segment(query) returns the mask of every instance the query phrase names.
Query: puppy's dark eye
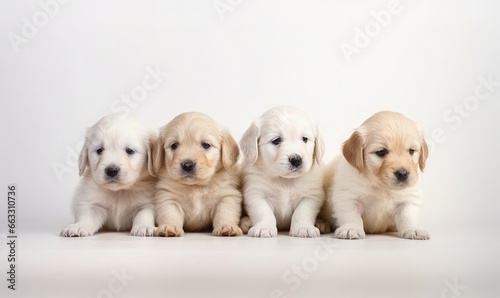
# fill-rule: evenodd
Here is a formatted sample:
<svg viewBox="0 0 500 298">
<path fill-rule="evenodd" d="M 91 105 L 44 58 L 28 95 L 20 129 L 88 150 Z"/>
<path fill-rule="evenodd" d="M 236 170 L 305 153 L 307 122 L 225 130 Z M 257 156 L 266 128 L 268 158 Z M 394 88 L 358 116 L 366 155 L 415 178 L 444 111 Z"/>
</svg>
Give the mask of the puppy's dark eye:
<svg viewBox="0 0 500 298">
<path fill-rule="evenodd" d="M 209 143 L 205 142 L 204 143 L 203 141 L 202 146 L 204 149 L 209 149 L 211 146 Z"/>
<path fill-rule="evenodd" d="M 302 139 L 304 143 L 307 143 L 309 139 L 307 138 L 309 137 L 303 137 Z"/>
<path fill-rule="evenodd" d="M 380 157 L 384 157 L 387 153 L 387 150 L 383 149 L 383 150 L 376 151 L 375 154 Z"/>
<path fill-rule="evenodd" d="M 101 155 L 104 149 L 101 147 L 102 148 L 98 148 L 96 151 L 97 154 L 100 155 Z"/>
<path fill-rule="evenodd" d="M 409 149 L 410 156 L 411 155 L 413 155 L 415 151 L 414 149 Z"/>
<path fill-rule="evenodd" d="M 135 151 L 134 150 L 130 148 L 126 148 L 126 150 L 125 150 L 128 155 L 131 155 L 135 153 Z"/>
<path fill-rule="evenodd" d="M 275 145 L 279 145 L 282 141 L 283 140 L 279 137 L 273 140 L 272 141 L 273 144 Z"/>
<path fill-rule="evenodd" d="M 176 150 L 178 147 L 179 146 L 178 143 L 174 143 L 169 147 L 173 150 Z"/>
</svg>

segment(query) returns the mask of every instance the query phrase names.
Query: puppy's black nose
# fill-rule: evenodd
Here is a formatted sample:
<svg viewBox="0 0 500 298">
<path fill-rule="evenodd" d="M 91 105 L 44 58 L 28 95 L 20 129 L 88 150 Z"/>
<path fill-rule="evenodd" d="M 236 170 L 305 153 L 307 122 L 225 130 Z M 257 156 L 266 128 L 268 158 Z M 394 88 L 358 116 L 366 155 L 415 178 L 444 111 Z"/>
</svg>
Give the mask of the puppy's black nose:
<svg viewBox="0 0 500 298">
<path fill-rule="evenodd" d="M 116 167 L 107 167 L 105 170 L 106 175 L 110 177 L 114 177 L 119 173 L 120 169 Z"/>
<path fill-rule="evenodd" d="M 406 181 L 409 175 L 409 172 L 403 169 L 401 169 L 395 172 L 394 173 L 396 177 L 399 182 L 403 182 Z"/>
<path fill-rule="evenodd" d="M 181 163 L 181 166 L 182 170 L 188 173 L 192 172 L 194 169 L 195 165 L 192 161 L 188 160 Z"/>
<path fill-rule="evenodd" d="M 299 168 L 302 164 L 302 158 L 300 156 L 296 155 L 289 157 L 289 161 L 291 165 L 295 168 Z"/>
</svg>

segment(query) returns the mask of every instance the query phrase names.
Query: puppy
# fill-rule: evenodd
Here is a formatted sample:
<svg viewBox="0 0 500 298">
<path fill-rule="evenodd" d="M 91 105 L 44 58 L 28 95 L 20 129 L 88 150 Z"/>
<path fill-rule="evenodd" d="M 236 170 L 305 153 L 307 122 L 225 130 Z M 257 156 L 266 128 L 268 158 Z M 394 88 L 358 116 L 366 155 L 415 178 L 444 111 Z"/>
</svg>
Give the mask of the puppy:
<svg viewBox="0 0 500 298">
<path fill-rule="evenodd" d="M 87 131 L 84 144 L 79 157 L 79 175 L 83 176 L 74 196 L 73 203 L 73 211 L 75 218 L 75 223 L 67 226 L 60 234 L 65 237 L 80 236 L 90 236 L 102 228 L 119 231 L 128 230 L 133 236 L 153 236 L 155 231 L 154 208 L 153 200 L 155 179 L 152 175 L 151 145 L 156 139 L 156 132 L 149 130 L 132 117 L 124 114 L 112 114 L 103 118 Z"/>
<path fill-rule="evenodd" d="M 422 196 L 419 184 L 419 177 L 418 168 L 423 171 L 428 154 L 428 148 L 423 136 L 422 130 L 412 121 L 399 113 L 386 111 L 377 113 L 364 122 L 343 145 L 343 155 L 332 162 L 326 171 L 330 178 L 327 200 L 322 215 L 330 220 L 332 226 L 338 225 L 333 237 L 344 239 L 355 239 L 364 238 L 366 233 L 398 232 L 402 238 L 424 240 L 429 239 L 429 234 L 419 228 L 418 222 Z"/>
<path fill-rule="evenodd" d="M 153 151 L 154 171 L 158 173 L 159 179 L 155 196 L 157 221 L 159 226 L 156 234 L 160 236 L 173 237 L 183 236 L 184 231 L 201 231 L 213 228 L 212 233 L 217 236 L 241 236 L 242 232 L 238 225 L 241 214 L 242 204 L 241 183 L 240 173 L 236 165 L 239 155 L 239 149 L 237 143 L 226 129 L 222 129 L 217 123 L 208 116 L 201 113 L 192 112 L 179 115 L 166 125 L 160 129 L 160 137 Z"/>
<path fill-rule="evenodd" d="M 278 230 L 289 230 L 289 235 L 297 237 L 319 237 L 320 231 L 315 225 L 315 220 L 325 199 L 322 187 L 320 164 L 324 153 L 324 144 L 316 127 L 305 113 L 296 108 L 288 107 L 278 107 L 269 110 L 251 124 L 240 141 L 241 148 L 245 157 L 244 164 L 244 205 L 250 219 L 242 218 L 242 226 L 248 227 L 254 224 L 248 231 L 248 235 L 254 237 L 275 237 Z"/>
</svg>

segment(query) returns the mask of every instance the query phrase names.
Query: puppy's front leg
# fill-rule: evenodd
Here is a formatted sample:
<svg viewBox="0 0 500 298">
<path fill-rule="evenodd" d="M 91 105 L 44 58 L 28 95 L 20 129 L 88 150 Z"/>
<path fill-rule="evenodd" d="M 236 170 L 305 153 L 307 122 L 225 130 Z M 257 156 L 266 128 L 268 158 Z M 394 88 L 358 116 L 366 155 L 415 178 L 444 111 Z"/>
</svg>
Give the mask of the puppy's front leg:
<svg viewBox="0 0 500 298">
<path fill-rule="evenodd" d="M 254 195 L 246 199 L 245 203 L 246 209 L 253 224 L 254 223 L 253 227 L 249 229 L 248 236 L 255 237 L 264 237 L 262 238 L 277 237 L 277 224 L 276 219 L 273 212 L 272 207 L 268 201 L 265 198 L 258 195 Z"/>
<path fill-rule="evenodd" d="M 314 225 L 318 213 L 320 208 L 317 198 L 305 198 L 300 201 L 295 210 L 292 216 L 291 222 L 290 233 L 289 231 L 290 236 L 297 237 L 311 238 L 320 236 L 320 232 L 318 228 Z"/>
<path fill-rule="evenodd" d="M 130 234 L 134 236 L 153 236 L 156 230 L 155 226 L 154 215 L 155 212 L 153 204 L 147 204 L 147 205 L 140 207 L 137 213 L 134 217 L 133 224 Z"/>
<path fill-rule="evenodd" d="M 158 236 L 173 237 L 180 237 L 184 235 L 183 227 L 184 219 L 184 213 L 182 209 L 175 201 L 170 199 L 167 197 L 157 198 L 156 205 L 156 218 L 158 225 L 158 227 L 155 234 Z"/>
<path fill-rule="evenodd" d="M 394 219 L 396 223 L 397 229 L 401 237 L 406 239 L 421 240 L 426 240 L 430 239 L 430 235 L 425 231 L 418 228 L 418 224 L 420 211 L 420 206 L 416 204 L 410 203 L 401 203 L 396 209 L 394 215 Z"/>
<path fill-rule="evenodd" d="M 363 226 L 363 221 L 361 216 L 363 212 L 363 207 L 360 202 L 359 202 L 353 198 L 345 198 L 347 199 L 338 200 L 334 202 L 333 213 L 339 228 L 335 229 L 334 238 L 345 239 L 361 239 L 365 238 L 365 234 Z M 334 194 L 335 199 L 336 194 Z"/>
<path fill-rule="evenodd" d="M 241 195 L 239 197 L 235 196 L 227 196 L 221 199 L 216 208 L 214 218 L 213 225 L 214 229 L 212 230 L 213 235 L 220 236 L 239 236 L 243 235 L 241 228 L 238 226 L 239 220 L 241 216 L 241 202 L 242 200 Z"/>
<path fill-rule="evenodd" d="M 101 228 L 105 221 L 107 217 L 107 211 L 102 207 L 95 205 L 76 205 L 75 208 L 75 223 L 69 225 L 61 232 L 61 236 L 66 237 L 80 237 L 91 236 Z"/>
</svg>

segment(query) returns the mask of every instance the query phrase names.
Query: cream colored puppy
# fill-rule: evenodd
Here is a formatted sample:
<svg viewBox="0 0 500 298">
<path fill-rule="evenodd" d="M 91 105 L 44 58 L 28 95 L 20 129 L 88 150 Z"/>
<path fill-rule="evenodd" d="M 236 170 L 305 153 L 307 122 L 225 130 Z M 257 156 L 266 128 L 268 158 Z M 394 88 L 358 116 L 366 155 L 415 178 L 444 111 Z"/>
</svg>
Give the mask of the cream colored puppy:
<svg viewBox="0 0 500 298">
<path fill-rule="evenodd" d="M 213 227 L 213 234 L 219 236 L 241 236 L 242 232 L 238 225 L 241 216 L 242 202 L 240 172 L 236 164 L 239 154 L 238 145 L 227 130 L 222 128 L 208 116 L 201 113 L 192 112 L 180 114 L 160 130 L 160 137 L 153 153 L 154 170 L 158 175 L 159 179 L 155 196 L 158 227 L 157 235 L 166 237 L 183 236 L 184 231 L 198 231 L 207 230 Z"/>
<path fill-rule="evenodd" d="M 74 196 L 73 203 L 73 211 L 76 223 L 68 225 L 60 234 L 69 237 L 76 236 L 90 236 L 102 228 L 119 231 L 128 230 L 135 236 L 153 236 L 155 231 L 154 208 L 153 199 L 155 180 L 151 173 L 152 167 L 150 146 L 152 142 L 156 141 L 157 133 L 146 128 L 142 124 L 132 117 L 124 114 L 112 114 L 103 118 L 87 131 L 84 144 L 79 157 L 79 175 L 83 176 Z"/>
<path fill-rule="evenodd" d="M 240 144 L 245 157 L 244 166 L 244 205 L 249 216 L 251 223 L 246 219 L 242 219 L 242 225 L 253 226 L 248 230 L 248 235 L 254 237 L 276 237 L 278 230 L 289 230 L 289 235 L 297 237 L 319 237 L 320 231 L 315 225 L 315 220 L 325 199 L 322 187 L 320 163 L 324 153 L 324 144 L 318 132 L 317 128 L 305 113 L 298 109 L 290 107 L 278 107 L 269 110 L 252 123 L 241 139 Z"/>
<path fill-rule="evenodd" d="M 429 234 L 418 227 L 422 195 L 420 186 L 418 168 L 423 171 L 428 154 L 428 149 L 421 129 L 412 121 L 399 113 L 386 111 L 377 113 L 365 121 L 351 136 L 343 145 L 343 156 L 336 159 L 329 166 L 327 171 L 333 178 L 330 185 L 326 207 L 322 214 L 329 214 L 330 223 L 337 226 L 333 237 L 344 239 L 352 239 L 365 238 L 365 233 L 379 233 L 397 231 L 402 238 L 424 240 L 429 238 Z"/>
</svg>

